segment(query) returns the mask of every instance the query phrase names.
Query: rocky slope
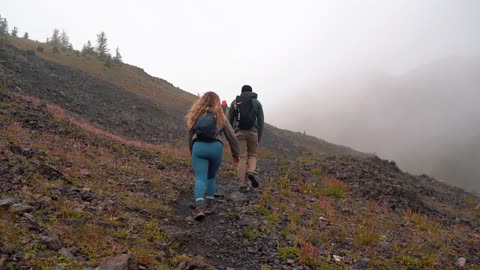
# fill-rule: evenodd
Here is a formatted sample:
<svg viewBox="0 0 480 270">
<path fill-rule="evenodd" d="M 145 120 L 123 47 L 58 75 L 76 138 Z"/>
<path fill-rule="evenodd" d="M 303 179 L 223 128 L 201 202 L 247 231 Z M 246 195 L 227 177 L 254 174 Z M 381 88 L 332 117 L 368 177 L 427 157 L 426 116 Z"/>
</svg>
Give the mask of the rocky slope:
<svg viewBox="0 0 480 270">
<path fill-rule="evenodd" d="M 165 234 L 159 227 L 172 210 L 171 206 L 188 180 L 184 176 L 189 173 L 189 167 L 184 156 L 174 150 L 152 146 L 141 148 L 133 146 L 135 142 L 113 140 L 87 132 L 75 124 L 53 116 L 56 108 L 36 100 L 30 101 L 3 89 L 0 92 L 0 269 L 81 269 L 91 266 L 97 266 L 110 257 L 129 252 L 134 255 L 138 264 L 144 264 L 154 269 L 171 264 L 178 254 L 169 251 Z"/>
<path fill-rule="evenodd" d="M 0 241 L 0 269 L 117 269 L 114 265 L 123 269 L 263 269 L 480 269 L 480 203 L 479 198 L 425 176 L 415 176 L 401 172 L 394 162 L 361 155 L 328 155 L 355 152 L 310 138 L 306 141 L 288 138 L 288 131 L 270 129 L 272 146 L 287 142 L 304 155 L 286 159 L 274 155 L 259 162 L 260 188 L 238 193 L 235 173 L 227 159 L 222 166 L 219 177 L 217 211 L 202 222 L 192 221 L 193 177 L 187 150 L 173 143 L 183 133 L 179 127 L 156 127 L 158 115 L 170 118 L 144 99 L 78 70 L 45 61 L 34 55 L 0 43 Z M 318 156 L 305 149 L 310 144 L 324 155 Z M 144 143 L 163 141 L 173 145 L 165 146 Z M 88 89 L 77 88 L 84 83 Z M 282 141 L 284 136 L 291 140 Z"/>
<path fill-rule="evenodd" d="M 176 89 L 170 90 L 169 95 L 159 96 L 155 94 L 148 95 L 143 92 L 119 86 L 118 81 L 124 80 L 123 76 L 127 76 L 120 69 L 115 73 L 115 67 L 110 68 L 112 78 L 108 81 L 99 78 L 100 74 L 91 74 L 79 69 L 46 60 L 36 55 L 36 50 L 24 51 L 0 41 L 0 71 L 1 83 L 26 94 L 36 96 L 54 103 L 103 129 L 131 138 L 157 144 L 167 144 L 184 140 L 186 133 L 183 127 L 184 117 L 189 106 L 185 105 L 185 100 L 177 100 L 170 92 L 176 91 L 185 95 L 183 91 Z M 347 147 L 332 144 L 316 138 L 277 128 L 267 125 L 262 146 L 278 154 L 298 154 L 304 152 L 364 155 Z M 135 79 L 139 84 L 156 79 L 146 75 L 136 75 Z M 150 92 L 163 91 L 162 89 L 149 89 Z M 131 83 L 124 85 L 133 87 Z M 195 100 L 192 94 L 191 99 Z"/>
<path fill-rule="evenodd" d="M 219 177 L 217 211 L 202 222 L 192 221 L 193 175 L 189 166 L 188 153 L 152 145 L 134 146 L 134 142 L 96 135 L 62 118 L 54 105 L 20 96 L 9 89 L 2 89 L 0 95 L 0 269 L 116 269 L 112 265 L 122 265 L 123 269 L 424 269 L 480 269 L 480 211 L 478 198 L 425 176 L 414 176 L 401 172 L 394 163 L 375 158 L 362 158 L 326 156 L 322 157 L 308 156 L 290 160 L 262 160 L 259 165 L 260 188 L 239 194 L 233 170 L 227 161 L 223 164 Z"/>
<path fill-rule="evenodd" d="M 121 134 L 125 134 L 133 138 L 141 138 L 145 141 L 160 143 L 177 139 L 183 135 L 183 128 L 176 124 L 184 119 L 177 114 L 173 114 L 159 108 L 153 102 L 97 78 L 77 69 L 44 60 L 36 56 L 34 51 L 25 52 L 0 42 L 0 53 L 2 61 L 0 68 L 0 72 L 4 84 L 19 91 L 45 99 L 61 106 L 71 112 L 81 116 L 90 122 Z"/>
</svg>

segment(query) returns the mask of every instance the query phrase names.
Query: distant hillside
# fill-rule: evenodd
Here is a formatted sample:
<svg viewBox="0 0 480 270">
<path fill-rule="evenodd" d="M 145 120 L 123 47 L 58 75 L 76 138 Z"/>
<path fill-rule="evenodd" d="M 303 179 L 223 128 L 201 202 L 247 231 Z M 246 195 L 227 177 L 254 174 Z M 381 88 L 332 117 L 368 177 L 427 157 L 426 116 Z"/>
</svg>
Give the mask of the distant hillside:
<svg viewBox="0 0 480 270">
<path fill-rule="evenodd" d="M 4 78 L 3 83 L 60 105 L 69 111 L 81 116 L 92 123 L 128 137 L 158 144 L 169 144 L 184 140 L 186 134 L 183 123 L 184 116 L 196 97 L 191 94 L 176 87 L 164 80 L 150 76 L 141 69 L 127 64 L 119 66 L 107 67 L 93 56 L 81 56 L 75 52 L 68 52 L 53 53 L 50 45 L 21 39 L 8 39 L 15 47 L 2 43 L 0 49 L 1 58 L 6 60 L 1 63 L 0 72 Z M 283 154 L 297 154 L 311 152 L 321 154 L 364 155 L 349 148 L 335 145 L 319 139 L 267 125 L 262 146 L 271 151 Z M 44 51 L 38 51 L 39 46 Z"/>
<path fill-rule="evenodd" d="M 331 154 L 342 155 L 367 156 L 367 154 L 361 153 L 344 146 L 333 144 L 315 137 L 300 133 L 278 128 L 267 124 L 264 132 L 265 142 L 261 142 L 278 151 L 285 152 L 293 152 L 306 154 L 311 153 L 323 155 L 327 155 Z"/>
</svg>

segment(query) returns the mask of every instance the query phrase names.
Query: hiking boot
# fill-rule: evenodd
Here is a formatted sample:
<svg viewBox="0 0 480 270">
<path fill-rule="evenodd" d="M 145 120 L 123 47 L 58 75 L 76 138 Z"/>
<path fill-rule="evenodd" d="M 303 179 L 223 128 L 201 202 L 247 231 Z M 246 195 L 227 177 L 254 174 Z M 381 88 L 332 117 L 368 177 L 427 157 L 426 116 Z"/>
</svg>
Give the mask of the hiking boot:
<svg viewBox="0 0 480 270">
<path fill-rule="evenodd" d="M 215 210 L 216 210 L 214 206 L 210 207 L 206 207 L 204 213 L 206 215 L 211 215 L 215 214 Z"/>
<path fill-rule="evenodd" d="M 206 206 L 204 212 L 206 215 L 210 215 L 215 213 L 215 200 L 210 198 L 207 198 L 206 201 Z"/>
<path fill-rule="evenodd" d="M 247 172 L 247 178 L 250 180 L 253 187 L 256 188 L 259 186 L 258 182 L 255 177 L 253 173 L 249 172 L 248 174 Z"/>
<path fill-rule="evenodd" d="M 205 216 L 205 208 L 202 206 L 196 208 L 193 216 L 194 220 L 199 221 L 203 220 Z"/>
</svg>

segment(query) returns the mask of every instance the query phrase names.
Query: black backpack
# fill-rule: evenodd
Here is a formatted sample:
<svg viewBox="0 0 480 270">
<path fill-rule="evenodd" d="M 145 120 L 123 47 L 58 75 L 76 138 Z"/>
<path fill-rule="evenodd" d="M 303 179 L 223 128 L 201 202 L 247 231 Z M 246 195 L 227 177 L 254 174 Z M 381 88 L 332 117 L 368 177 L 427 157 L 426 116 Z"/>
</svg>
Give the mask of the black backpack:
<svg viewBox="0 0 480 270">
<path fill-rule="evenodd" d="M 212 112 L 206 112 L 206 113 L 202 115 L 198 118 L 194 127 L 194 131 L 198 139 L 216 139 L 217 131 L 217 115 Z"/>
<path fill-rule="evenodd" d="M 236 107 L 235 110 L 234 115 L 238 123 L 238 127 L 241 129 L 249 129 L 253 127 L 255 125 L 257 113 L 256 109 L 253 103 L 253 98 L 249 97 L 241 96 L 237 96 L 235 103 Z"/>
</svg>

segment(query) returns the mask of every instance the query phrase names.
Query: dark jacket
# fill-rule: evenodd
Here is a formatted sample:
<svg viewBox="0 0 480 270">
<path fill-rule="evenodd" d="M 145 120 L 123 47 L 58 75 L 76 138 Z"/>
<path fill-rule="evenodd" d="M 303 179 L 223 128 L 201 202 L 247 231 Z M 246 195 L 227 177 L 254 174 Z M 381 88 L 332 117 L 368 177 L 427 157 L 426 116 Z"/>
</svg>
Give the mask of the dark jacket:
<svg viewBox="0 0 480 270">
<path fill-rule="evenodd" d="M 261 103 L 257 100 L 258 95 L 256 93 L 252 92 L 244 92 L 240 95 L 243 96 L 249 97 L 253 99 L 253 105 L 257 111 L 257 115 L 255 124 L 250 130 L 257 132 L 258 136 L 258 141 L 260 142 L 261 137 L 263 133 L 264 123 L 264 118 L 263 109 Z M 233 100 L 228 111 L 228 115 L 227 117 L 235 132 L 236 132 L 241 129 L 238 127 L 238 123 L 236 120 L 234 116 L 234 101 Z"/>
<path fill-rule="evenodd" d="M 232 154 L 234 157 L 238 157 L 240 154 L 240 150 L 237 139 L 236 139 L 234 130 L 233 129 L 231 125 L 225 117 L 225 125 L 222 129 L 218 130 L 217 131 L 216 141 L 218 141 L 222 143 L 223 144 L 222 140 L 220 138 L 221 133 L 223 132 L 230 146 Z M 200 139 L 198 139 L 193 129 L 189 131 L 188 139 L 189 143 L 190 151 L 192 151 L 192 147 L 194 142 L 199 141 L 203 141 Z"/>
</svg>

